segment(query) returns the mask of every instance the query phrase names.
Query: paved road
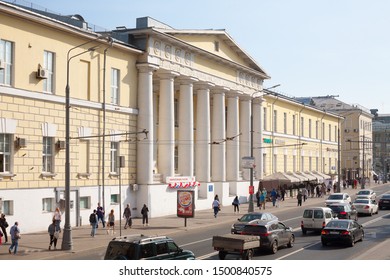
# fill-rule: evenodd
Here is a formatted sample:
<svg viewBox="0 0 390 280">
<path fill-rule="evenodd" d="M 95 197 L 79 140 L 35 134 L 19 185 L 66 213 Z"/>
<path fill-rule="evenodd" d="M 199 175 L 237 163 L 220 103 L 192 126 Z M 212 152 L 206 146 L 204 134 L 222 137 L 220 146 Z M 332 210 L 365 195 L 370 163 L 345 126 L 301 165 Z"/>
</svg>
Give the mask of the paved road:
<svg viewBox="0 0 390 280">
<path fill-rule="evenodd" d="M 91 250 L 103 250 L 106 246 L 108 242 L 113 236 L 107 235 L 106 231 L 101 228 L 98 229 L 98 234 L 94 238 L 90 236 L 90 226 L 77 227 L 72 229 L 72 233 L 73 249 L 65 251 L 59 249 L 48 251 L 49 235 L 45 232 L 40 232 L 28 234 L 23 234 L 23 225 L 21 222 L 22 238 L 19 245 L 19 251 L 17 255 L 10 255 L 8 252 L 9 244 L 0 245 L 0 260 L 34 260 L 57 259 L 75 259 L 75 254 L 82 254 Z M 140 219 L 135 219 L 132 228 L 126 230 L 117 228 L 114 236 L 131 234 L 160 235 L 169 235 L 202 229 L 206 229 L 211 224 L 217 225 L 221 224 L 231 223 L 237 219 L 238 215 L 234 214 L 231 206 L 224 206 L 216 219 L 214 218 L 212 209 L 209 210 L 197 211 L 195 217 L 187 220 L 187 227 L 184 226 L 184 219 L 173 216 L 169 216 L 150 219 L 150 223 L 149 227 L 142 227 Z M 282 202 L 280 208 L 272 207 L 271 203 L 267 203 L 266 210 L 277 215 L 281 212 L 288 211 L 297 207 L 295 198 L 290 198 Z M 317 203 L 319 199 L 308 199 L 302 207 Z M 385 252 L 382 259 L 390 259 L 390 250 L 380 250 Z M 246 213 L 249 205 L 244 203 L 241 207 L 241 213 Z M 354 194 L 358 191 L 349 188 L 344 191 L 350 194 Z M 359 257 L 363 259 L 370 257 L 369 252 Z M 386 242 L 380 246 L 386 245 L 390 247 L 390 242 Z M 61 249 L 61 237 L 57 247 Z M 382 185 L 371 185 L 371 189 Z M 119 220 L 116 224 L 119 225 Z"/>
</svg>

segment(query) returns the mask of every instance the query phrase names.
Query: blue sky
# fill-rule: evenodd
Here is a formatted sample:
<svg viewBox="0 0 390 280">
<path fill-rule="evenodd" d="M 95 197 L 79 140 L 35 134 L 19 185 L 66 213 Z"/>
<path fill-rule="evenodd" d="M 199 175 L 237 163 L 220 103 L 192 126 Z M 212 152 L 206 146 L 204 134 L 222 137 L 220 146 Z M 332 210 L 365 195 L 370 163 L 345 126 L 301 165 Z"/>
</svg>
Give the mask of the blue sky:
<svg viewBox="0 0 390 280">
<path fill-rule="evenodd" d="M 177 29 L 225 29 L 238 45 L 250 55 L 272 77 L 263 84 L 267 87 L 277 84 L 282 84 L 276 90 L 291 97 L 337 95 L 340 100 L 350 104 L 358 104 L 368 109 L 379 108 L 379 114 L 390 114 L 390 103 L 386 99 L 390 92 L 390 15 L 390 0 L 375 0 L 371 1 L 357 0 L 209 0 L 184 1 L 180 0 L 117 0 L 106 1 L 96 0 L 68 0 L 64 1 L 44 0 L 34 0 L 33 3 L 63 15 L 81 14 L 87 22 L 111 30 L 118 26 L 135 27 L 136 18 L 150 16 Z"/>
</svg>

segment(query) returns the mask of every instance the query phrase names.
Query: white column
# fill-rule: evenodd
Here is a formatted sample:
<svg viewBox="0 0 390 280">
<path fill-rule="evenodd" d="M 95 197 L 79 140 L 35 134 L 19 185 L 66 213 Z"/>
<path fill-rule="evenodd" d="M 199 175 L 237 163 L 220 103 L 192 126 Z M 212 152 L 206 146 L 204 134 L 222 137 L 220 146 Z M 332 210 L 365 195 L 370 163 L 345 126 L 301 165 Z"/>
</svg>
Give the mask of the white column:
<svg viewBox="0 0 390 280">
<path fill-rule="evenodd" d="M 206 84 L 200 84 L 197 93 L 197 103 L 196 110 L 197 108 L 196 121 L 196 131 L 195 154 L 196 152 L 195 161 L 195 174 L 198 181 L 203 182 L 210 182 L 210 144 L 211 140 L 210 133 L 210 92 L 209 87 L 213 85 L 205 83 Z"/>
<path fill-rule="evenodd" d="M 183 176 L 188 176 L 192 177 L 194 174 L 194 113 L 193 90 L 193 82 L 198 80 L 189 78 L 184 79 L 180 79 L 179 111 L 179 124 L 178 141 L 179 139 L 178 148 L 178 169 L 179 173 Z"/>
<path fill-rule="evenodd" d="M 238 181 L 239 179 L 239 133 L 239 99 L 237 95 L 229 94 L 227 96 L 227 129 L 226 136 L 227 140 L 226 145 L 227 167 L 227 176 L 226 174 L 227 181 Z"/>
<path fill-rule="evenodd" d="M 241 133 L 240 138 L 240 161 L 243 157 L 247 157 L 251 155 L 250 142 L 251 127 L 250 121 L 251 123 L 251 99 L 248 97 L 243 97 L 240 100 L 240 112 L 239 116 L 240 130 Z M 250 169 L 242 169 L 242 175 L 244 180 L 250 180 Z"/>
<path fill-rule="evenodd" d="M 172 177 L 175 173 L 175 162 L 174 158 L 175 146 L 175 136 L 174 113 L 174 77 L 178 75 L 173 72 L 164 72 L 166 71 L 158 73 L 160 80 L 159 109 L 158 134 L 158 153 L 157 164 L 159 173 L 162 174 L 164 183 L 168 176 Z"/>
<path fill-rule="evenodd" d="M 256 164 L 255 170 L 256 178 L 258 179 L 262 179 L 263 177 L 263 149 L 259 149 L 262 147 L 263 139 L 263 116 L 262 103 L 263 99 L 260 97 L 253 99 L 253 119 L 254 125 L 253 123 L 254 135 L 254 148 L 253 152 L 255 159 L 255 166 Z"/>
<path fill-rule="evenodd" d="M 154 140 L 153 119 L 153 87 L 152 83 L 153 77 L 153 71 L 159 67 L 149 64 L 138 64 L 137 67 L 139 71 L 138 84 L 138 106 L 139 110 L 138 114 L 137 127 L 138 131 L 147 130 L 147 138 L 139 137 L 140 141 L 137 142 L 137 166 L 143 168 L 137 168 L 137 184 L 153 184 L 153 144 Z"/>
<path fill-rule="evenodd" d="M 212 131 L 211 135 L 212 139 L 212 147 L 211 145 L 212 153 L 211 159 L 212 161 L 212 169 L 211 167 L 212 175 L 212 181 L 216 181 L 221 182 L 226 181 L 226 131 L 225 108 L 225 91 L 227 90 L 221 89 L 212 92 L 213 100 L 213 104 L 212 108 L 213 112 L 212 121 Z"/>
</svg>

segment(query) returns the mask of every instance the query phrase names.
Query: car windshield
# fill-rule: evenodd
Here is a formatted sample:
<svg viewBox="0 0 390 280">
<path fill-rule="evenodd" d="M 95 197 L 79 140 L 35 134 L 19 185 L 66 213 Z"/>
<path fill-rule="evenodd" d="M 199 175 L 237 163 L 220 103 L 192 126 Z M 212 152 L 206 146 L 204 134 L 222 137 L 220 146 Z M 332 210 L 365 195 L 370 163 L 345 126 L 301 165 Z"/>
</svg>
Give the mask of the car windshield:
<svg viewBox="0 0 390 280">
<path fill-rule="evenodd" d="M 328 228 L 334 228 L 347 229 L 349 224 L 349 222 L 348 221 L 334 220 L 335 221 L 331 221 L 325 226 Z"/>
<path fill-rule="evenodd" d="M 365 199 L 357 199 L 357 201 L 356 199 L 354 203 L 367 204 L 369 203 L 369 201 Z"/>
<path fill-rule="evenodd" d="M 341 200 L 343 199 L 343 195 L 341 194 L 333 194 L 329 196 L 328 199 L 331 200 Z"/>
<path fill-rule="evenodd" d="M 370 193 L 370 191 L 360 191 L 356 194 L 359 195 L 369 195 Z"/>
<path fill-rule="evenodd" d="M 328 207 L 332 209 L 334 213 L 335 212 L 338 213 L 342 211 L 344 211 L 344 206 L 339 205 L 341 206 L 333 205 L 329 205 Z"/>
<path fill-rule="evenodd" d="M 262 214 L 257 215 L 253 214 L 249 214 L 242 216 L 240 219 L 241 222 L 249 222 L 256 219 L 261 219 L 262 215 Z"/>
<path fill-rule="evenodd" d="M 383 199 L 390 199 L 390 194 L 386 194 L 381 197 Z"/>
</svg>

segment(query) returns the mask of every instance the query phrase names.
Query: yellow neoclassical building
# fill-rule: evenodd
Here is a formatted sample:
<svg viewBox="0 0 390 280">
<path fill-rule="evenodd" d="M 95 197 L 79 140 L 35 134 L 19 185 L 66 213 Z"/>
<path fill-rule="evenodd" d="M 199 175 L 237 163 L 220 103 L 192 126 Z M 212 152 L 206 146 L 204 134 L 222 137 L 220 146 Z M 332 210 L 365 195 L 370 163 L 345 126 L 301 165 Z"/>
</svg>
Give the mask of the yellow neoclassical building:
<svg viewBox="0 0 390 280">
<path fill-rule="evenodd" d="M 120 27 L 115 30 L 98 32 L 78 15 L 65 17 L 0 1 L 0 210 L 12 220 L 22 220 L 26 231 L 43 230 L 51 219 L 55 206 L 63 209 L 65 181 L 66 85 L 70 88 L 70 217 L 72 226 L 83 224 L 98 202 L 120 214 L 122 206 L 130 203 L 135 217 L 139 214 L 141 205 L 148 204 L 151 217 L 175 214 L 177 210 L 177 189 L 194 190 L 196 210 L 209 209 L 214 196 L 218 194 L 222 204 L 229 205 L 236 194 L 243 203 L 248 201 L 251 172 L 247 164 L 253 169 L 253 185 L 257 186 L 260 180 L 278 172 L 289 173 L 300 183 L 323 178 L 320 174 L 334 173 L 338 168 L 338 142 L 339 116 L 301 103 L 284 95 L 263 89 L 263 81 L 271 77 L 223 30 L 179 30 L 148 17 L 137 19 L 135 28 Z M 119 156 L 124 157 L 124 167 L 118 168 Z M 38 218 L 32 222 L 31 215 Z"/>
</svg>

